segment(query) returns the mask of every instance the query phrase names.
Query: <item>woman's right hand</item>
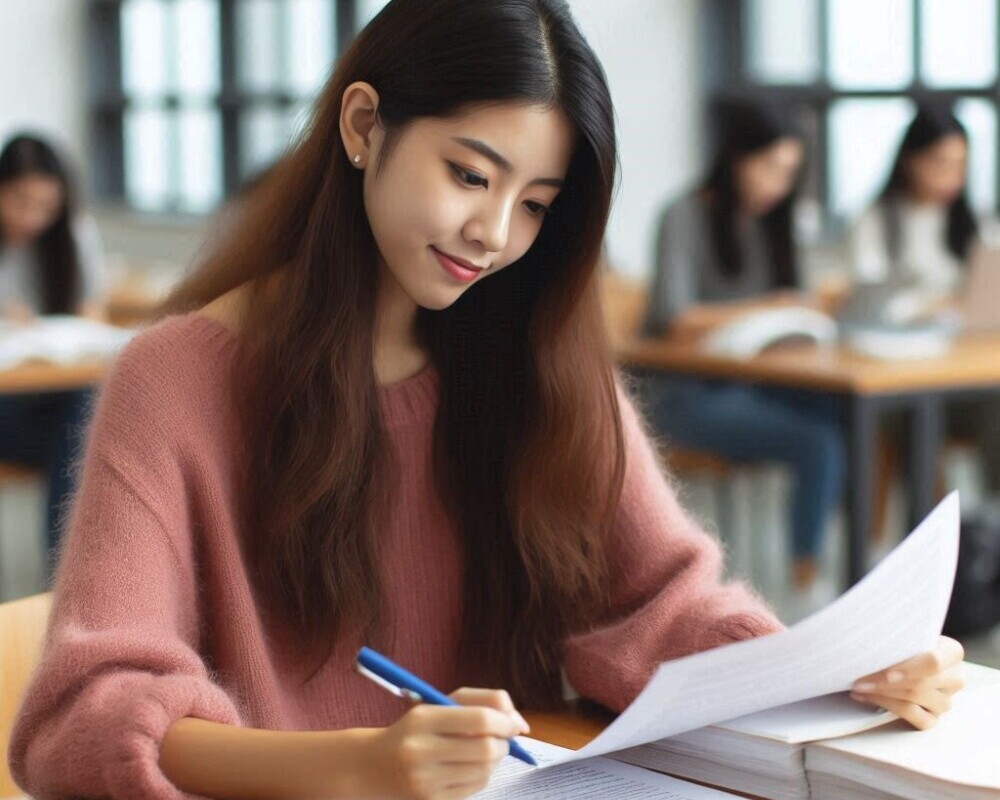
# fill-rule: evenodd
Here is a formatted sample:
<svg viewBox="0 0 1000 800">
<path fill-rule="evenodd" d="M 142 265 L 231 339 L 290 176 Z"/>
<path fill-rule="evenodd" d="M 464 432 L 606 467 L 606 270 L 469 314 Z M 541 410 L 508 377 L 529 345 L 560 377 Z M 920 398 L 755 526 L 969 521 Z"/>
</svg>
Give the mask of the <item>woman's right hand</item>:
<svg viewBox="0 0 1000 800">
<path fill-rule="evenodd" d="M 528 724 L 516 710 L 506 691 L 464 688 L 455 692 L 450 696 L 464 707 L 416 705 L 393 725 L 379 730 L 371 743 L 374 749 L 368 766 L 369 777 L 363 782 L 373 788 L 378 796 L 409 798 L 465 798 L 483 789 L 487 784 L 494 769 L 509 752 L 509 738 L 529 732 Z"/>
</svg>

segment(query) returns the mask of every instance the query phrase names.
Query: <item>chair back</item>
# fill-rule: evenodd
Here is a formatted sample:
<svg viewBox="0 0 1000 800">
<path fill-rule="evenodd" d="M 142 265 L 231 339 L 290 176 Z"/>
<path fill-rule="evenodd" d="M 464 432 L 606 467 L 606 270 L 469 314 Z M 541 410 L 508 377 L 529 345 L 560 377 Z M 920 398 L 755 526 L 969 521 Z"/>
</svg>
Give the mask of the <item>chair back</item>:
<svg viewBox="0 0 1000 800">
<path fill-rule="evenodd" d="M 0 604 L 0 798 L 19 797 L 23 794 L 10 777 L 7 764 L 7 753 L 12 725 L 28 682 L 41 654 L 51 603 L 51 594 L 46 593 Z"/>
</svg>

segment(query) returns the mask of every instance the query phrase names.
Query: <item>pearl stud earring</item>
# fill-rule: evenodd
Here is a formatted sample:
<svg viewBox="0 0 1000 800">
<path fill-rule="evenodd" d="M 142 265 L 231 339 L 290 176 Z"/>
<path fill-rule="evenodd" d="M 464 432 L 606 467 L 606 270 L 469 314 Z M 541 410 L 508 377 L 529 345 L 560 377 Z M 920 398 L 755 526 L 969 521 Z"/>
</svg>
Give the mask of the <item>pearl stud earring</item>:
<svg viewBox="0 0 1000 800">
<path fill-rule="evenodd" d="M 361 156 L 360 154 L 356 154 L 353 159 L 353 163 L 356 165 L 359 165 L 361 161 Z"/>
</svg>

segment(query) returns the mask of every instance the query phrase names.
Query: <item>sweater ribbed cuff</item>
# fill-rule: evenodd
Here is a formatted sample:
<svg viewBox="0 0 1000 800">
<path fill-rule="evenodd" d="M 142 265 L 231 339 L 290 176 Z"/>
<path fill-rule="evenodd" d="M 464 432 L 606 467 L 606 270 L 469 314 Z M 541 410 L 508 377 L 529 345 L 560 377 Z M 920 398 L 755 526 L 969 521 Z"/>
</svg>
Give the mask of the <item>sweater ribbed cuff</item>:
<svg viewBox="0 0 1000 800">
<path fill-rule="evenodd" d="M 191 717 L 224 724 L 240 725 L 239 713 L 225 693 L 202 679 L 186 676 L 151 676 L 146 686 L 136 686 L 129 702 L 123 702 L 117 715 L 117 735 L 110 741 L 104 762 L 104 778 L 113 798 L 123 800 L 193 800 L 195 796 L 181 791 L 165 776 L 159 766 L 160 747 L 167 730 L 179 719 Z"/>
</svg>

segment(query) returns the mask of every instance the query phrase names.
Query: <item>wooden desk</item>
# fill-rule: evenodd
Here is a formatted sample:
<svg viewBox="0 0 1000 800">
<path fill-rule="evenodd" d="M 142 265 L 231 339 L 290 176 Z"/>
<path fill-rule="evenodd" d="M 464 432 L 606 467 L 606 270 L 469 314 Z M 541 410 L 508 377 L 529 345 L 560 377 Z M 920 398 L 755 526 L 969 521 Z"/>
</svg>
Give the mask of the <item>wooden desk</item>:
<svg viewBox="0 0 1000 800">
<path fill-rule="evenodd" d="M 909 481 L 910 523 L 915 524 L 930 511 L 936 500 L 936 468 L 943 437 L 944 405 L 959 395 L 1000 394 L 1000 334 L 959 339 L 943 357 L 902 361 L 883 361 L 869 358 L 842 347 L 822 349 L 806 345 L 779 349 L 748 360 L 709 355 L 693 344 L 662 340 L 632 340 L 619 347 L 619 358 L 627 364 L 639 368 L 716 379 L 816 391 L 840 396 L 845 412 L 845 431 L 849 462 L 847 484 L 849 584 L 858 581 L 866 571 L 868 534 L 871 517 L 873 468 L 878 417 L 886 407 L 904 407 L 909 413 Z"/>
<path fill-rule="evenodd" d="M 106 310 L 108 321 L 112 324 L 124 327 L 131 327 L 149 322 L 157 312 L 165 296 L 162 292 L 155 291 L 139 279 L 133 278 L 120 283 L 111 290 L 108 297 Z"/>
<path fill-rule="evenodd" d="M 100 359 L 63 366 L 41 362 L 26 364 L 6 370 L 0 370 L 0 395 L 40 393 L 84 388 L 98 383 L 104 376 L 109 363 Z"/>
</svg>

